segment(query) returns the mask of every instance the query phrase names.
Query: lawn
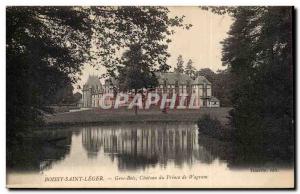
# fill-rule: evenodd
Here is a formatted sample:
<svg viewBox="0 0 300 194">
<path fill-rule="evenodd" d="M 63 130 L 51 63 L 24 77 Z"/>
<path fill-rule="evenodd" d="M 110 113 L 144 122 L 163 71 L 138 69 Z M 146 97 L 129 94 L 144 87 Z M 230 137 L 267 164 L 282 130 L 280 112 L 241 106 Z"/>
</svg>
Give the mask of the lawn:
<svg viewBox="0 0 300 194">
<path fill-rule="evenodd" d="M 47 125 L 75 125 L 84 124 L 109 123 L 132 122 L 163 122 L 161 121 L 170 122 L 194 122 L 196 123 L 200 116 L 204 114 L 208 114 L 212 117 L 216 118 L 223 124 L 228 123 L 228 113 L 231 108 L 221 107 L 223 108 L 202 108 L 198 110 L 170 110 L 165 113 L 158 109 L 144 110 L 138 110 L 138 115 L 135 115 L 134 110 L 120 109 L 115 110 L 115 109 L 106 110 L 100 109 L 94 109 L 75 112 L 58 113 L 56 114 L 45 116 Z"/>
</svg>

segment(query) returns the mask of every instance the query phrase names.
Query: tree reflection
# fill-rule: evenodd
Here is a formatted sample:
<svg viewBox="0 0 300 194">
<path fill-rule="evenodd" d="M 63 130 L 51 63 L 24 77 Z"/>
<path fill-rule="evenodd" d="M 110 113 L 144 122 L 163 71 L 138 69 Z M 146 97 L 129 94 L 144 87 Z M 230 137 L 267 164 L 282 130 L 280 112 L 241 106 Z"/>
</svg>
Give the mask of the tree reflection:
<svg viewBox="0 0 300 194">
<path fill-rule="evenodd" d="M 22 141 L 18 141 L 10 146 L 10 150 L 7 155 L 7 169 L 15 171 L 41 171 L 46 170 L 52 168 L 52 163 L 61 160 L 65 158 L 65 156 L 69 154 L 70 150 L 72 131 L 68 130 L 57 130 L 55 131 L 45 131 L 42 133 L 34 134 L 32 138 L 28 139 L 23 139 Z"/>
<path fill-rule="evenodd" d="M 215 138 L 210 137 L 201 133 L 198 133 L 198 139 L 199 145 L 204 149 L 198 152 L 202 156 L 199 156 L 203 162 L 207 163 L 211 163 L 213 160 L 218 159 L 226 162 L 228 168 L 233 169 L 243 169 L 247 168 L 247 169 L 255 167 L 262 168 L 262 167 L 269 168 L 289 168 L 293 167 L 293 161 L 285 160 L 278 160 L 277 156 L 269 157 L 263 156 L 259 154 L 253 150 L 251 154 L 245 152 L 241 152 L 239 146 L 235 142 L 231 141 L 222 141 Z"/>
<path fill-rule="evenodd" d="M 82 144 L 87 153 L 88 157 L 95 156 L 102 150 L 104 154 L 110 157 L 113 162 L 116 158 L 117 159 L 119 170 L 130 170 L 143 169 L 149 166 L 154 166 L 159 163 L 162 166 L 167 166 L 170 162 L 174 163 L 177 167 L 182 167 L 183 164 L 191 165 L 196 161 L 211 163 L 214 157 L 203 147 L 199 146 L 198 139 L 198 132 L 194 126 L 190 124 L 174 124 L 161 123 L 157 124 L 123 124 L 120 126 L 90 127 L 83 130 L 82 135 Z"/>
</svg>

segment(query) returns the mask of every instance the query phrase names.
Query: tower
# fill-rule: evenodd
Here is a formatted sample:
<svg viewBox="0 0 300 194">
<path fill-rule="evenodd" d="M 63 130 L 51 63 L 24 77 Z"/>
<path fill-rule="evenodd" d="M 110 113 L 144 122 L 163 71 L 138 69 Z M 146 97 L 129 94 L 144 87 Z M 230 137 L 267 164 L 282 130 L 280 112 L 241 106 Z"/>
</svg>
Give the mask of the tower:
<svg viewBox="0 0 300 194">
<path fill-rule="evenodd" d="M 96 76 L 89 76 L 87 81 L 83 86 L 82 94 L 83 93 L 82 99 L 83 103 L 83 107 L 88 108 L 92 107 L 92 97 L 95 92 L 100 89 L 102 90 L 102 85 L 98 77 Z"/>
</svg>

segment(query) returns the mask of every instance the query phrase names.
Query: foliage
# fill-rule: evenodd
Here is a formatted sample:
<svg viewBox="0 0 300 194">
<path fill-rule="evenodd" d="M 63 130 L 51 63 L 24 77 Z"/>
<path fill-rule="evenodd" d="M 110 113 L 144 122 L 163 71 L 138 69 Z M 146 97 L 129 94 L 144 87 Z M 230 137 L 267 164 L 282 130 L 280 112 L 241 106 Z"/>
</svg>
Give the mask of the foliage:
<svg viewBox="0 0 300 194">
<path fill-rule="evenodd" d="M 174 72 L 181 73 L 185 72 L 184 71 L 184 62 L 182 56 L 183 55 L 179 55 L 177 59 L 177 61 L 176 68 L 174 68 Z"/>
<path fill-rule="evenodd" d="M 126 59 L 121 57 L 123 52 L 129 49 L 130 46 L 136 44 L 143 45 L 144 59 L 148 61 L 148 65 L 162 71 L 166 71 L 171 67 L 166 64 L 166 59 L 170 56 L 168 52 L 167 53 L 168 45 L 171 41 L 168 37 L 176 32 L 172 27 L 180 27 L 188 30 L 192 24 L 183 24 L 183 20 L 184 16 L 171 18 L 168 15 L 169 11 L 167 7 L 138 7 L 126 6 L 124 7 L 92 7 L 91 9 L 93 17 L 92 21 L 94 24 L 94 36 L 93 40 L 97 47 L 93 52 L 95 55 L 94 59 L 98 59 L 98 65 L 102 65 L 106 67 L 109 75 L 115 77 L 118 71 L 118 66 L 122 66 Z"/>
<path fill-rule="evenodd" d="M 143 53 L 143 46 L 138 44 L 133 44 L 135 45 L 130 46 L 130 49 L 124 53 L 124 63 L 122 67 L 119 67 L 119 75 L 118 79 L 120 84 L 120 88 L 124 91 L 137 90 L 135 91 L 140 90 L 144 88 L 152 88 L 156 87 L 158 83 L 154 71 L 148 63 L 147 58 Z"/>
<path fill-rule="evenodd" d="M 125 52 L 123 58 L 125 59 L 124 63 L 122 67 L 119 67 L 119 73 L 118 80 L 120 84 L 120 89 L 124 91 L 130 91 L 134 90 L 135 95 L 138 91 L 142 93 L 143 89 L 151 88 L 155 88 L 158 84 L 158 82 L 153 69 L 149 65 L 147 59 L 143 51 L 143 46 L 138 44 L 135 44 L 130 46 L 129 50 Z M 135 112 L 137 115 L 137 107 L 135 107 Z"/>
<path fill-rule="evenodd" d="M 74 79 L 68 76 L 74 74 L 79 71 L 82 64 L 88 57 L 88 52 L 91 44 L 88 40 L 91 35 L 91 28 L 90 23 L 84 19 L 89 17 L 89 13 L 84 10 L 78 10 L 68 7 L 7 7 L 6 13 L 7 17 L 6 23 L 7 27 L 6 36 L 6 59 L 7 63 L 6 67 L 7 75 L 7 135 L 10 137 L 17 135 L 17 132 L 26 132 L 26 127 L 42 122 L 42 117 L 41 110 L 43 110 L 49 101 L 56 93 L 58 89 L 63 87 L 68 83 Z M 8 142 L 12 139 L 8 137 Z"/>
<path fill-rule="evenodd" d="M 203 76 L 207 78 L 209 82 L 210 81 L 212 84 L 215 80 L 216 73 L 209 68 L 203 68 L 198 71 L 197 72 L 197 76 Z"/>
<path fill-rule="evenodd" d="M 234 18 L 234 22 L 229 32 L 229 37 L 224 40 L 223 45 L 223 54 L 222 61 L 229 69 L 236 79 L 234 86 L 232 102 L 234 107 L 231 120 L 232 125 L 235 129 L 237 149 L 237 153 L 245 156 L 244 160 L 255 160 L 261 156 L 268 159 L 283 161 L 287 160 L 292 162 L 294 147 L 294 106 L 292 44 L 292 7 L 238 7 L 233 10 L 224 10 Z"/>
<path fill-rule="evenodd" d="M 198 119 L 197 124 L 200 133 L 216 138 L 220 140 L 224 140 L 226 141 L 231 139 L 231 132 L 229 129 L 225 129 L 221 124 L 220 121 L 214 118 L 211 118 L 211 116 L 207 114 L 205 114 Z"/>
<path fill-rule="evenodd" d="M 46 99 L 45 104 L 68 104 L 73 103 L 73 87 L 71 83 L 72 82 L 68 82 L 60 88 L 57 89 L 54 95 L 50 98 Z"/>
<path fill-rule="evenodd" d="M 216 73 L 215 76 L 213 84 L 213 95 L 217 97 L 221 102 L 221 106 L 226 107 L 232 107 L 232 92 L 236 80 L 234 74 L 233 74 L 227 69 L 225 70 L 221 70 Z"/>
<path fill-rule="evenodd" d="M 73 93 L 73 101 L 72 99 L 73 103 L 75 103 L 79 102 L 82 98 L 82 94 L 78 92 L 77 91 L 74 95 Z"/>
<path fill-rule="evenodd" d="M 7 136 L 12 137 L 22 133 L 26 133 L 26 129 L 42 122 L 43 118 L 42 112 L 48 104 L 58 102 L 60 97 L 56 98 L 66 85 L 76 82 L 80 78 L 82 66 L 87 63 L 95 64 L 99 66 L 104 65 L 107 69 L 109 74 L 114 75 L 119 65 L 123 63 L 122 58 L 118 58 L 122 52 L 138 42 L 143 46 L 144 56 L 151 67 L 158 69 L 167 69 L 166 60 L 169 55 L 167 52 L 168 36 L 174 33 L 173 27 L 177 26 L 188 29 L 192 26 L 183 24 L 183 17 L 170 18 L 168 14 L 169 10 L 165 7 L 62 7 L 45 6 L 41 7 L 30 6 L 32 7 L 7 7 L 6 12 L 7 17 L 6 26 L 7 96 Z"/>
<path fill-rule="evenodd" d="M 194 79 L 196 74 L 196 69 L 193 65 L 193 62 L 190 58 L 189 61 L 188 61 L 184 70 L 184 73 L 188 75 L 192 78 Z"/>
<path fill-rule="evenodd" d="M 203 68 L 196 72 L 197 77 L 198 76 L 203 76 L 207 78 L 212 84 L 213 91 L 212 95 L 216 97 L 220 100 L 221 104 L 221 106 L 226 107 L 230 107 L 232 106 L 231 99 L 231 95 L 233 87 L 234 87 L 235 79 L 234 75 L 228 70 L 220 70 L 216 73 L 210 69 L 208 68 Z"/>
</svg>

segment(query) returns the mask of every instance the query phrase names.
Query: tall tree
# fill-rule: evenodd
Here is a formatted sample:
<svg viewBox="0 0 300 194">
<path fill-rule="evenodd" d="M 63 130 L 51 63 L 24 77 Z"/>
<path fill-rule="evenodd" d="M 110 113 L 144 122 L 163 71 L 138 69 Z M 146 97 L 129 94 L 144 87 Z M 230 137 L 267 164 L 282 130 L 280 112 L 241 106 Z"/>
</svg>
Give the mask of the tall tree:
<svg viewBox="0 0 300 194">
<path fill-rule="evenodd" d="M 21 133 L 26 132 L 26 127 L 41 121 L 41 111 L 50 102 L 49 99 L 54 97 L 58 89 L 63 87 L 74 80 L 71 75 L 80 71 L 80 67 L 88 56 L 90 45 L 90 38 L 92 34 L 90 21 L 85 19 L 89 18 L 89 11 L 82 9 L 74 9 L 70 7 L 7 7 L 6 30 L 6 57 L 7 63 L 6 67 L 7 75 L 7 133 L 8 137 L 14 137 Z M 8 138 L 8 143 L 14 138 Z"/>
<path fill-rule="evenodd" d="M 294 144 L 293 140 L 294 132 L 294 106 L 292 44 L 292 7 L 238 7 L 233 10 L 226 11 L 234 17 L 234 22 L 229 32 L 229 37 L 224 40 L 223 45 L 223 55 L 222 59 L 236 79 L 233 92 L 232 101 L 234 108 L 232 114 L 232 125 L 235 129 L 236 145 L 236 152 L 241 155 L 240 159 L 250 161 L 262 162 L 261 159 L 281 161 L 293 161 L 293 156 Z M 222 8 L 225 12 L 227 8 Z"/>
<path fill-rule="evenodd" d="M 177 63 L 175 68 L 174 69 L 175 72 L 179 73 L 183 73 L 184 71 L 184 63 L 182 55 L 179 55 L 177 59 Z"/>
<path fill-rule="evenodd" d="M 109 76 L 116 76 L 117 71 L 119 65 L 124 63 L 124 59 L 114 53 L 127 50 L 131 45 L 138 44 L 143 45 L 143 50 L 149 65 L 162 71 L 166 71 L 171 67 L 166 64 L 167 59 L 170 55 L 167 51 L 168 45 L 172 40 L 168 37 L 176 32 L 170 27 L 178 27 L 188 29 L 193 25 L 189 24 L 184 24 L 183 21 L 184 16 L 171 18 L 169 15 L 169 11 L 167 7 L 137 7 L 128 6 L 124 7 L 92 7 L 92 15 L 95 16 L 93 21 L 95 29 L 94 40 L 97 46 L 96 59 L 99 57 L 98 63 L 94 64 L 103 65 L 107 68 Z"/>
<path fill-rule="evenodd" d="M 118 78 L 120 85 L 121 90 L 126 91 L 130 91 L 134 90 L 134 91 L 135 96 L 138 92 L 142 95 L 143 93 L 143 89 L 152 88 L 156 87 L 158 83 L 157 79 L 155 75 L 152 67 L 148 64 L 147 57 L 143 52 L 143 46 L 139 44 L 135 44 L 130 46 L 129 50 L 125 52 L 123 56 L 124 60 L 124 66 L 120 67 L 119 68 L 119 74 Z M 135 114 L 137 114 L 137 106 L 135 106 Z"/>
<path fill-rule="evenodd" d="M 193 65 L 193 62 L 190 58 L 189 61 L 188 61 L 184 70 L 184 73 L 188 75 L 192 78 L 194 79 L 196 75 L 196 69 Z"/>
</svg>

